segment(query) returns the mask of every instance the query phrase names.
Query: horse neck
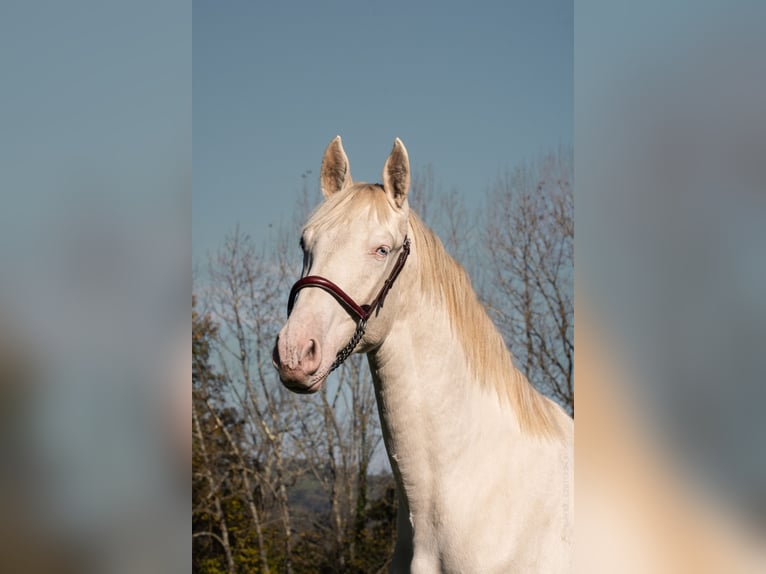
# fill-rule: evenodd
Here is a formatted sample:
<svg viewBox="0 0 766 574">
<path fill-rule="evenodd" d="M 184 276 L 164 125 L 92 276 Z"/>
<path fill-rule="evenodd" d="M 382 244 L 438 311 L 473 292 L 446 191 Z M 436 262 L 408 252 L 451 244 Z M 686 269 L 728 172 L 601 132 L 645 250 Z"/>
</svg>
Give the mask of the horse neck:
<svg viewBox="0 0 766 574">
<path fill-rule="evenodd" d="M 414 418 L 433 428 L 429 431 L 432 437 L 436 429 L 445 429 L 449 435 L 452 423 L 462 422 L 464 430 L 478 426 L 488 427 L 499 420 L 503 432 L 520 432 L 517 416 L 504 394 L 485 381 L 479 380 L 481 376 L 472 366 L 459 334 L 455 332 L 448 310 L 425 297 L 421 297 L 416 301 L 411 299 L 397 310 L 397 318 L 386 340 L 374 351 L 368 355 L 375 385 L 383 424 L 393 434 L 405 429 L 413 429 Z M 493 357 L 506 371 L 508 384 L 528 384 L 524 378 L 514 367 L 504 347 L 499 350 L 505 357 Z M 487 413 L 496 413 L 499 419 L 488 417 Z M 487 333 L 488 336 L 499 337 L 498 333 Z"/>
<path fill-rule="evenodd" d="M 411 492 L 417 481 L 429 481 L 445 474 L 445 468 L 464 457 L 465 451 L 482 440 L 492 449 L 492 436 L 521 436 L 519 421 L 510 402 L 489 383 L 482 381 L 475 368 L 476 358 L 466 351 L 465 338 L 458 330 L 448 298 L 433 296 L 421 290 L 424 278 L 420 276 L 419 255 L 416 245 L 398 284 L 396 300 L 388 305 L 396 311 L 396 318 L 384 342 L 368 356 L 373 377 L 386 447 L 395 473 Z M 529 384 L 515 369 L 500 337 L 472 292 L 466 294 L 464 305 L 476 305 L 475 311 L 491 329 L 480 335 L 497 346 L 497 354 L 487 360 L 498 362 L 492 369 L 505 369 L 506 384 Z"/>
</svg>

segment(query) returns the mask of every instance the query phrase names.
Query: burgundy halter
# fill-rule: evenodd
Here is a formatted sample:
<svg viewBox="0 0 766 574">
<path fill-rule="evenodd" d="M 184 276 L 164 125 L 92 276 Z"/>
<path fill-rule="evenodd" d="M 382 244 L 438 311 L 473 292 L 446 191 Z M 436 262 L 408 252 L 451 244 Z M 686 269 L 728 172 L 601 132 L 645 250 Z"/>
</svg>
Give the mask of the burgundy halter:
<svg viewBox="0 0 766 574">
<path fill-rule="evenodd" d="M 336 358 L 329 371 L 331 372 L 343 363 L 352 352 L 364 334 L 366 327 L 367 320 L 382 307 L 385 299 L 402 269 L 410 252 L 410 238 L 405 237 L 400 254 L 394 266 L 377 295 L 370 304 L 358 305 L 352 298 L 333 282 L 323 277 L 312 275 L 304 277 L 296 282 L 293 286 L 290 293 L 287 306 L 288 318 L 292 310 L 299 290 L 308 287 L 318 287 L 333 295 L 339 303 L 345 307 L 350 314 L 358 319 L 357 327 L 354 334 L 347 345 L 337 353 Z"/>
</svg>

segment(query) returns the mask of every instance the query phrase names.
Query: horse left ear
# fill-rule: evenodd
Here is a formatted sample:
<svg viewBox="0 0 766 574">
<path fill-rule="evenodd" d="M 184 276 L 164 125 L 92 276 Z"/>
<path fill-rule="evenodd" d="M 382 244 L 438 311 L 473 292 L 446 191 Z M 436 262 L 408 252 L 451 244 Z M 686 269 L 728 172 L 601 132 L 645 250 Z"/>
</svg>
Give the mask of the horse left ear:
<svg viewBox="0 0 766 574">
<path fill-rule="evenodd" d="M 410 169 L 407 151 L 404 145 L 400 139 L 396 137 L 391 153 L 386 161 L 382 174 L 383 182 L 383 186 L 386 192 L 394 201 L 397 207 L 401 208 L 407 197 L 410 185 Z"/>
</svg>

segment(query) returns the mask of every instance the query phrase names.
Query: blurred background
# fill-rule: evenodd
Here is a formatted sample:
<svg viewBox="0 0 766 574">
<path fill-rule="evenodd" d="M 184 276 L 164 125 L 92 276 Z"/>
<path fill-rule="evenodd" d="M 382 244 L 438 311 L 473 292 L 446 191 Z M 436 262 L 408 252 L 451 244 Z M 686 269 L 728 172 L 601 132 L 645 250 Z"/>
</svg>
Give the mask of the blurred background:
<svg viewBox="0 0 766 574">
<path fill-rule="evenodd" d="M 766 419 L 759 412 L 766 396 L 760 349 L 766 341 L 766 258 L 766 198 L 763 169 L 766 117 L 763 113 L 766 63 L 762 57 L 764 4 L 752 2 L 603 2 L 575 3 L 576 315 L 578 420 L 576 425 L 577 565 L 584 572 L 717 572 L 764 571 L 764 528 L 766 524 Z"/>
<path fill-rule="evenodd" d="M 188 537 L 189 449 L 189 303 L 191 190 L 191 6 L 181 1 L 75 2 L 3 2 L 0 8 L 0 197 L 0 558 L 0 572 L 189 572 L 191 562 Z"/>
</svg>

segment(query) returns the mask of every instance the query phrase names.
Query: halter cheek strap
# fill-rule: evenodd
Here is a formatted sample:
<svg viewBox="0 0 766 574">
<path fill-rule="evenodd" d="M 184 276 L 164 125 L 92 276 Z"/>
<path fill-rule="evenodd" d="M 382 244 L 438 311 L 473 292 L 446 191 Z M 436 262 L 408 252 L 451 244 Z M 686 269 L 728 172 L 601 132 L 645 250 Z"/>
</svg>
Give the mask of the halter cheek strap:
<svg viewBox="0 0 766 574">
<path fill-rule="evenodd" d="M 294 284 L 289 295 L 287 310 L 289 316 L 293 308 L 298 292 L 302 289 L 308 287 L 315 287 L 320 288 L 331 294 L 350 314 L 358 319 L 357 327 L 354 334 L 348 344 L 338 353 L 334 362 L 330 368 L 330 372 L 336 369 L 352 352 L 364 334 L 367 321 L 373 313 L 377 314 L 383 306 L 386 297 L 405 264 L 410 252 L 410 238 L 405 237 L 400 254 L 389 275 L 377 295 L 370 304 L 358 305 L 352 298 L 333 282 L 323 277 L 314 275 L 304 277 Z"/>
</svg>

